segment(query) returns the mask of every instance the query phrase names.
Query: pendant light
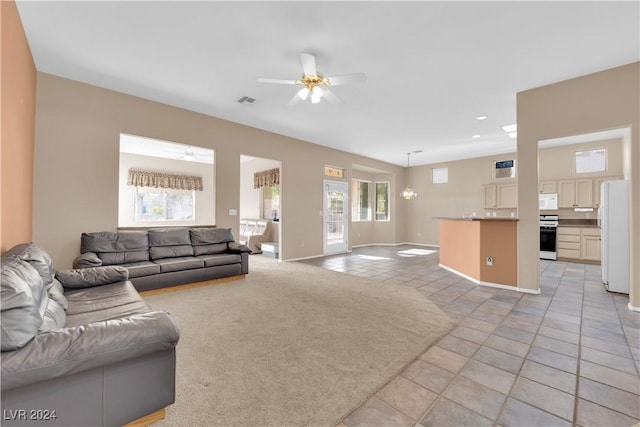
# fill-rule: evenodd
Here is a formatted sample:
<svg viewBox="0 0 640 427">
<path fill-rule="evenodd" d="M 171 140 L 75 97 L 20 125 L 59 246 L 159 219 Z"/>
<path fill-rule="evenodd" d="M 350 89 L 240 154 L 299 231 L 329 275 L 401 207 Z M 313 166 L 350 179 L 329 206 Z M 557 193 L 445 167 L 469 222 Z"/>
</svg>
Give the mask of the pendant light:
<svg viewBox="0 0 640 427">
<path fill-rule="evenodd" d="M 417 197 L 417 193 L 408 185 L 407 186 L 401 193 L 401 197 L 402 197 L 407 200 L 413 199 Z M 408 151 L 407 156 L 407 170 L 409 170 L 409 165 L 410 167 L 409 161 L 410 155 L 413 153 Z"/>
</svg>

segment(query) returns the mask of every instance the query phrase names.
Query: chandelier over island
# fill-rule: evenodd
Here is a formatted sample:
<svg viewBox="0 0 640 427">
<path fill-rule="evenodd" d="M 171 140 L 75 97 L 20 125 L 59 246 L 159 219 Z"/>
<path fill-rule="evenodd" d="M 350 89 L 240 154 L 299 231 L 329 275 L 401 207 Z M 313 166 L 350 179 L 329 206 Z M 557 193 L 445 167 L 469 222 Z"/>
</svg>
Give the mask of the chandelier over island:
<svg viewBox="0 0 640 427">
<path fill-rule="evenodd" d="M 407 200 L 413 199 L 417 197 L 417 192 L 414 190 L 408 185 L 407 186 L 401 193 L 401 197 L 402 197 Z M 418 151 L 408 152 L 407 155 L 407 170 L 409 170 L 410 164 L 409 159 L 410 161 L 410 155 L 415 153 L 419 153 L 423 151 L 421 150 L 416 150 Z"/>
</svg>

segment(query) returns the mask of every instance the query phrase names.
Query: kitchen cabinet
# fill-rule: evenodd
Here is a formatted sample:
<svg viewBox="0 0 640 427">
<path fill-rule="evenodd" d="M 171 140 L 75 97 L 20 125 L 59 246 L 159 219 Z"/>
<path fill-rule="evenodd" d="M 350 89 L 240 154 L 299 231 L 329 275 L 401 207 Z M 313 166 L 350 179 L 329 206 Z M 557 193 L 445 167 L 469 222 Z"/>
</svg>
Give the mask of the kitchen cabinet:
<svg viewBox="0 0 640 427">
<path fill-rule="evenodd" d="M 494 184 L 483 185 L 484 199 L 484 209 L 493 209 L 497 208 L 497 186 Z"/>
<path fill-rule="evenodd" d="M 517 208 L 517 184 L 498 184 L 497 187 L 497 194 L 498 208 L 505 209 L 513 209 Z"/>
<path fill-rule="evenodd" d="M 517 183 L 511 183 L 509 184 L 489 184 L 483 185 L 484 199 L 484 209 L 517 209 Z"/>
<path fill-rule="evenodd" d="M 564 259 L 600 263 L 601 259 L 600 249 L 601 245 L 601 233 L 600 229 L 593 227 L 558 227 L 557 232 L 557 254 L 559 259 Z"/>
<path fill-rule="evenodd" d="M 557 254 L 558 258 L 571 259 L 575 259 L 577 260 L 581 258 L 581 229 L 576 227 L 557 227 Z"/>
<path fill-rule="evenodd" d="M 593 208 L 600 208 L 600 198 L 601 184 L 606 181 L 613 180 L 619 180 L 624 178 L 618 176 L 611 177 L 605 177 L 597 178 L 593 180 Z"/>
<path fill-rule="evenodd" d="M 562 180 L 558 181 L 558 204 L 559 208 L 571 208 L 582 207 L 589 208 L 593 207 L 593 183 L 592 179 L 578 179 L 576 180 Z"/>
<path fill-rule="evenodd" d="M 539 184 L 539 193 L 542 194 L 554 194 L 558 192 L 557 189 L 557 182 L 555 181 L 540 181 Z"/>
<path fill-rule="evenodd" d="M 592 228 L 583 228 L 581 235 L 581 259 L 584 260 L 601 262 L 601 236 L 600 229 Z"/>
</svg>

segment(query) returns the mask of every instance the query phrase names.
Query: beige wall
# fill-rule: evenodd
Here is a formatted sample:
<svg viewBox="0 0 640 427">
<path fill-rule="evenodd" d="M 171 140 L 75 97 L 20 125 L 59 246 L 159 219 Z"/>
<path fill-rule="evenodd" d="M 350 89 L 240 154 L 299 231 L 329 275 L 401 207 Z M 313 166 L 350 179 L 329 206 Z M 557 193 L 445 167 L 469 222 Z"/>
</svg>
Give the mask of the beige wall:
<svg viewBox="0 0 640 427">
<path fill-rule="evenodd" d="M 640 97 L 640 63 L 634 63 L 597 73 L 518 93 L 517 104 L 519 179 L 518 203 L 519 209 L 519 286 L 531 289 L 538 289 L 538 244 L 530 244 L 538 241 L 537 183 L 538 179 L 538 141 L 567 136 L 584 134 L 602 130 L 628 127 L 631 137 L 623 139 L 624 166 L 625 178 L 630 180 L 631 240 L 630 251 L 631 305 L 640 308 Z"/>
<path fill-rule="evenodd" d="M 36 70 L 15 3 L 9 0 L 0 2 L 1 88 L 1 108 L 0 119 L 1 123 L 0 150 L 1 173 L 0 182 L 1 193 L 0 226 L 0 250 L 4 251 L 19 243 L 32 241 L 34 130 L 35 126 L 36 80 Z"/>
<path fill-rule="evenodd" d="M 615 139 L 576 144 L 539 150 L 539 180 L 546 180 L 568 179 L 583 178 L 591 178 L 601 176 L 623 176 L 623 164 L 622 143 L 621 139 Z M 575 152 L 603 148 L 607 150 L 607 170 L 603 172 L 585 173 L 575 174 Z"/>
<path fill-rule="evenodd" d="M 346 180 L 350 181 L 353 163 L 387 171 L 401 179 L 392 185 L 403 186 L 403 168 L 185 110 L 38 72 L 36 122 L 34 238 L 47 249 L 59 269 L 69 267 L 73 258 L 79 253 L 80 233 L 88 231 L 114 230 L 117 226 L 119 134 L 126 133 L 215 149 L 216 155 L 216 225 L 231 228 L 237 234 L 239 217 L 230 215 L 229 209 L 240 209 L 240 154 L 277 160 L 282 163 L 281 188 L 283 196 L 281 233 L 281 255 L 284 260 L 321 255 L 323 251 L 322 238 L 322 200 L 324 164 L 345 168 Z M 379 233 L 384 242 L 403 241 L 401 218 L 403 214 L 397 207 L 392 207 L 392 221 Z M 392 205 L 398 205 L 396 188 L 392 188 Z"/>
</svg>

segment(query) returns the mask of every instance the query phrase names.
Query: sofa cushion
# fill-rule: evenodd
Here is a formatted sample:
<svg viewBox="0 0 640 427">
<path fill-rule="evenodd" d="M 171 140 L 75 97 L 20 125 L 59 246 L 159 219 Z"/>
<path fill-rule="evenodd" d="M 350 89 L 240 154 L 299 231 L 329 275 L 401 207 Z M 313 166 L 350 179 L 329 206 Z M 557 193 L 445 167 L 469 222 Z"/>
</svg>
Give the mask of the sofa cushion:
<svg viewBox="0 0 640 427">
<path fill-rule="evenodd" d="M 188 256 L 192 256 L 194 253 L 193 247 L 189 244 L 189 245 L 162 246 L 156 247 L 151 247 L 149 251 L 151 260 L 155 260 L 167 258 L 171 258 Z"/>
<path fill-rule="evenodd" d="M 151 311 L 151 308 L 144 302 L 130 281 L 121 281 L 115 283 L 93 288 L 73 290 L 67 293 L 67 297 L 71 306 L 67 311 L 67 327 L 70 327 L 108 320 L 126 317 Z"/>
<path fill-rule="evenodd" d="M 190 230 L 190 234 L 191 244 L 195 246 L 207 245 L 223 243 L 234 241 L 233 235 L 230 229 L 220 228 L 194 228 Z"/>
<path fill-rule="evenodd" d="M 89 268 L 93 267 L 102 266 L 103 262 L 97 254 L 93 252 L 85 252 L 76 257 L 73 261 L 72 268 Z"/>
<path fill-rule="evenodd" d="M 128 270 L 129 274 L 129 278 L 134 278 L 138 277 L 147 276 L 160 273 L 160 266 L 150 261 L 142 261 L 144 262 L 128 263 L 121 266 Z"/>
<path fill-rule="evenodd" d="M 204 261 L 200 259 L 192 257 L 179 257 L 175 258 L 170 258 L 155 260 L 153 262 L 158 264 L 162 273 L 178 271 L 200 268 L 204 268 Z"/>
<path fill-rule="evenodd" d="M 219 255 L 201 255 L 197 257 L 199 259 L 203 261 L 205 267 L 210 267 L 240 263 L 241 263 L 241 254 L 221 254 Z"/>
<path fill-rule="evenodd" d="M 216 244 L 212 244 L 197 246 L 193 246 L 194 255 L 199 256 L 197 255 L 217 254 L 226 253 L 228 248 L 228 243 L 218 243 Z"/>
<path fill-rule="evenodd" d="M 53 280 L 55 272 L 55 268 L 51 259 L 48 253 L 33 243 L 25 243 L 14 246 L 2 256 L 16 256 L 32 265 L 35 268 L 42 278 L 45 286 L 49 285 Z"/>
<path fill-rule="evenodd" d="M 65 327 L 66 323 L 66 316 L 65 309 L 54 300 L 51 298 L 49 298 L 42 325 L 39 329 L 39 332 L 44 332 L 52 330 L 59 329 Z"/>
<path fill-rule="evenodd" d="M 81 238 L 81 253 L 90 252 L 100 253 L 111 252 L 148 251 L 149 243 L 148 233 L 144 232 L 129 232 L 121 231 L 119 232 L 104 232 L 82 233 Z"/>
<path fill-rule="evenodd" d="M 1 266 L 0 281 L 0 322 L 1 326 L 0 345 L 1 351 L 15 350 L 24 346 L 35 337 L 43 322 L 48 300 L 47 291 L 42 278 L 36 269 L 27 262 L 14 256 L 8 257 L 3 256 L 0 262 Z"/>
<path fill-rule="evenodd" d="M 56 276 L 65 288 L 83 288 L 104 285 L 128 279 L 128 270 L 120 266 L 104 266 L 91 268 L 66 270 L 58 272 Z"/>
<path fill-rule="evenodd" d="M 49 298 L 57 302 L 65 311 L 68 307 L 68 302 L 64 294 L 64 289 L 60 281 L 54 277 L 53 281 L 47 287 L 47 291 Z"/>
<path fill-rule="evenodd" d="M 188 228 L 170 228 L 166 229 L 152 229 L 148 231 L 149 241 L 149 247 L 163 246 L 191 245 L 190 234 Z"/>
<path fill-rule="evenodd" d="M 148 249 L 143 251 L 134 251 L 112 252 L 98 253 L 97 256 L 101 261 L 103 265 L 116 265 L 133 262 L 148 261 L 149 259 L 149 253 Z"/>
</svg>

